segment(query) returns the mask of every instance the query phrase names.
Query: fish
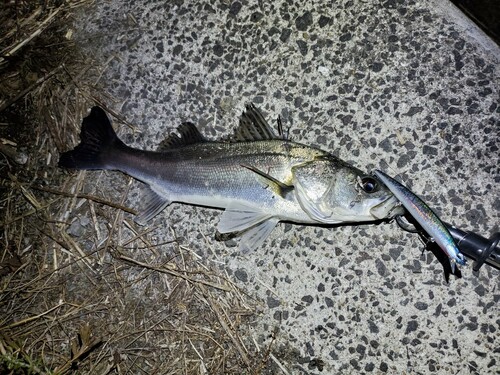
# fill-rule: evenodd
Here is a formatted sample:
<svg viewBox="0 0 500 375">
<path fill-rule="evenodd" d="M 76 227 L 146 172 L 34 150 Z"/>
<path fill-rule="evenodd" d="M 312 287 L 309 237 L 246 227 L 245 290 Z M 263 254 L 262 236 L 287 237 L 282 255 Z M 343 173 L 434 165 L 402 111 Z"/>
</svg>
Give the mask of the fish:
<svg viewBox="0 0 500 375">
<path fill-rule="evenodd" d="M 118 138 L 105 111 L 97 106 L 92 108 L 89 115 L 83 119 L 79 143 L 74 149 L 61 154 L 58 163 L 59 167 L 80 170 L 113 170 L 122 172 L 146 184 L 147 200 L 134 220 L 142 226 L 173 202 L 224 209 L 217 227 L 219 233 L 237 233 L 242 236 L 238 248 L 245 253 L 260 246 L 281 220 L 301 224 L 334 224 L 373 221 L 390 218 L 402 212 L 398 201 L 390 191 L 375 178 L 321 149 L 297 143 L 276 135 L 258 109 L 252 104 L 248 104 L 233 135 L 227 139 L 216 141 L 206 140 L 192 122 L 184 122 L 155 151 L 145 150 L 129 147 Z"/>
<path fill-rule="evenodd" d="M 434 212 L 424 201 L 398 181 L 379 170 L 374 170 L 375 176 L 384 183 L 387 188 L 398 198 L 401 203 L 434 241 L 438 244 L 440 248 L 448 257 L 453 275 L 456 269 L 456 264 L 462 265 L 466 265 L 466 259 L 459 249 L 447 227 Z"/>
</svg>

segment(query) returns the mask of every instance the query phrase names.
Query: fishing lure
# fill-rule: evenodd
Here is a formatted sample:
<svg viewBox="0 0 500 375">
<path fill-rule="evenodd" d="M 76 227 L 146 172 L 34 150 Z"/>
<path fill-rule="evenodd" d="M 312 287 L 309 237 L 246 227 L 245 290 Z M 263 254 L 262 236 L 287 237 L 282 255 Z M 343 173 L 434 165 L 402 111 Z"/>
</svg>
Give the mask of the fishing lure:
<svg viewBox="0 0 500 375">
<path fill-rule="evenodd" d="M 465 257 L 460 251 L 448 229 L 444 223 L 439 218 L 425 202 L 403 185 L 388 175 L 376 169 L 374 173 L 377 178 L 382 181 L 387 188 L 393 193 L 412 216 L 433 239 L 446 254 L 450 261 L 450 265 L 453 273 L 455 274 L 456 264 L 465 265 L 466 261 Z"/>
</svg>

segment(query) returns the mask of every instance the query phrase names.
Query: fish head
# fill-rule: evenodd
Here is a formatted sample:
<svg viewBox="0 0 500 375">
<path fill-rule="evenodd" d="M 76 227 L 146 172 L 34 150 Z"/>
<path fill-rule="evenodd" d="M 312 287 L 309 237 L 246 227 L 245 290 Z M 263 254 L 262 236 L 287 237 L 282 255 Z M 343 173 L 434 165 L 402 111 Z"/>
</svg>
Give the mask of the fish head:
<svg viewBox="0 0 500 375">
<path fill-rule="evenodd" d="M 376 177 L 365 174 L 358 169 L 332 156 L 328 156 L 319 159 L 301 164 L 292 168 L 295 195 L 305 212 L 313 219 L 320 222 L 331 224 L 345 222 L 359 222 L 390 218 L 405 213 L 396 198 Z"/>
</svg>

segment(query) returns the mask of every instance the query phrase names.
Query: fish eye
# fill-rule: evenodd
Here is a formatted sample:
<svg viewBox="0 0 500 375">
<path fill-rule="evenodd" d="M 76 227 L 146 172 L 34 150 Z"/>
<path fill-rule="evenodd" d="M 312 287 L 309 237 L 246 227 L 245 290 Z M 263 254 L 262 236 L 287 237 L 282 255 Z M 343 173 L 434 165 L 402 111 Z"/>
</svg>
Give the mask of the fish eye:
<svg viewBox="0 0 500 375">
<path fill-rule="evenodd" d="M 378 185 L 377 181 L 373 178 L 368 176 L 366 176 L 358 179 L 358 181 L 360 186 L 366 193 L 372 193 L 378 190 Z"/>
</svg>

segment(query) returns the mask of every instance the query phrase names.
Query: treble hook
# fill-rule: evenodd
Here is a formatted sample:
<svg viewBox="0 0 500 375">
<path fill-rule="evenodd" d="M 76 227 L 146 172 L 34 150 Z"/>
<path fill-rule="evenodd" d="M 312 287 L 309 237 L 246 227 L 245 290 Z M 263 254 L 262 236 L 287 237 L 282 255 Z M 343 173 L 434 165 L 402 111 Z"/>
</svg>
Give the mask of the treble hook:
<svg viewBox="0 0 500 375">
<path fill-rule="evenodd" d="M 460 250 L 463 254 L 475 261 L 473 265 L 473 271 L 477 272 L 485 263 L 497 269 L 500 269 L 500 248 L 497 247 L 500 242 L 500 232 L 494 233 L 489 240 L 475 233 L 459 229 L 451 224 L 444 222 Z M 411 233 L 422 233 L 423 230 L 418 228 L 407 220 L 405 216 L 399 215 L 395 217 L 396 222 L 401 229 Z"/>
</svg>

